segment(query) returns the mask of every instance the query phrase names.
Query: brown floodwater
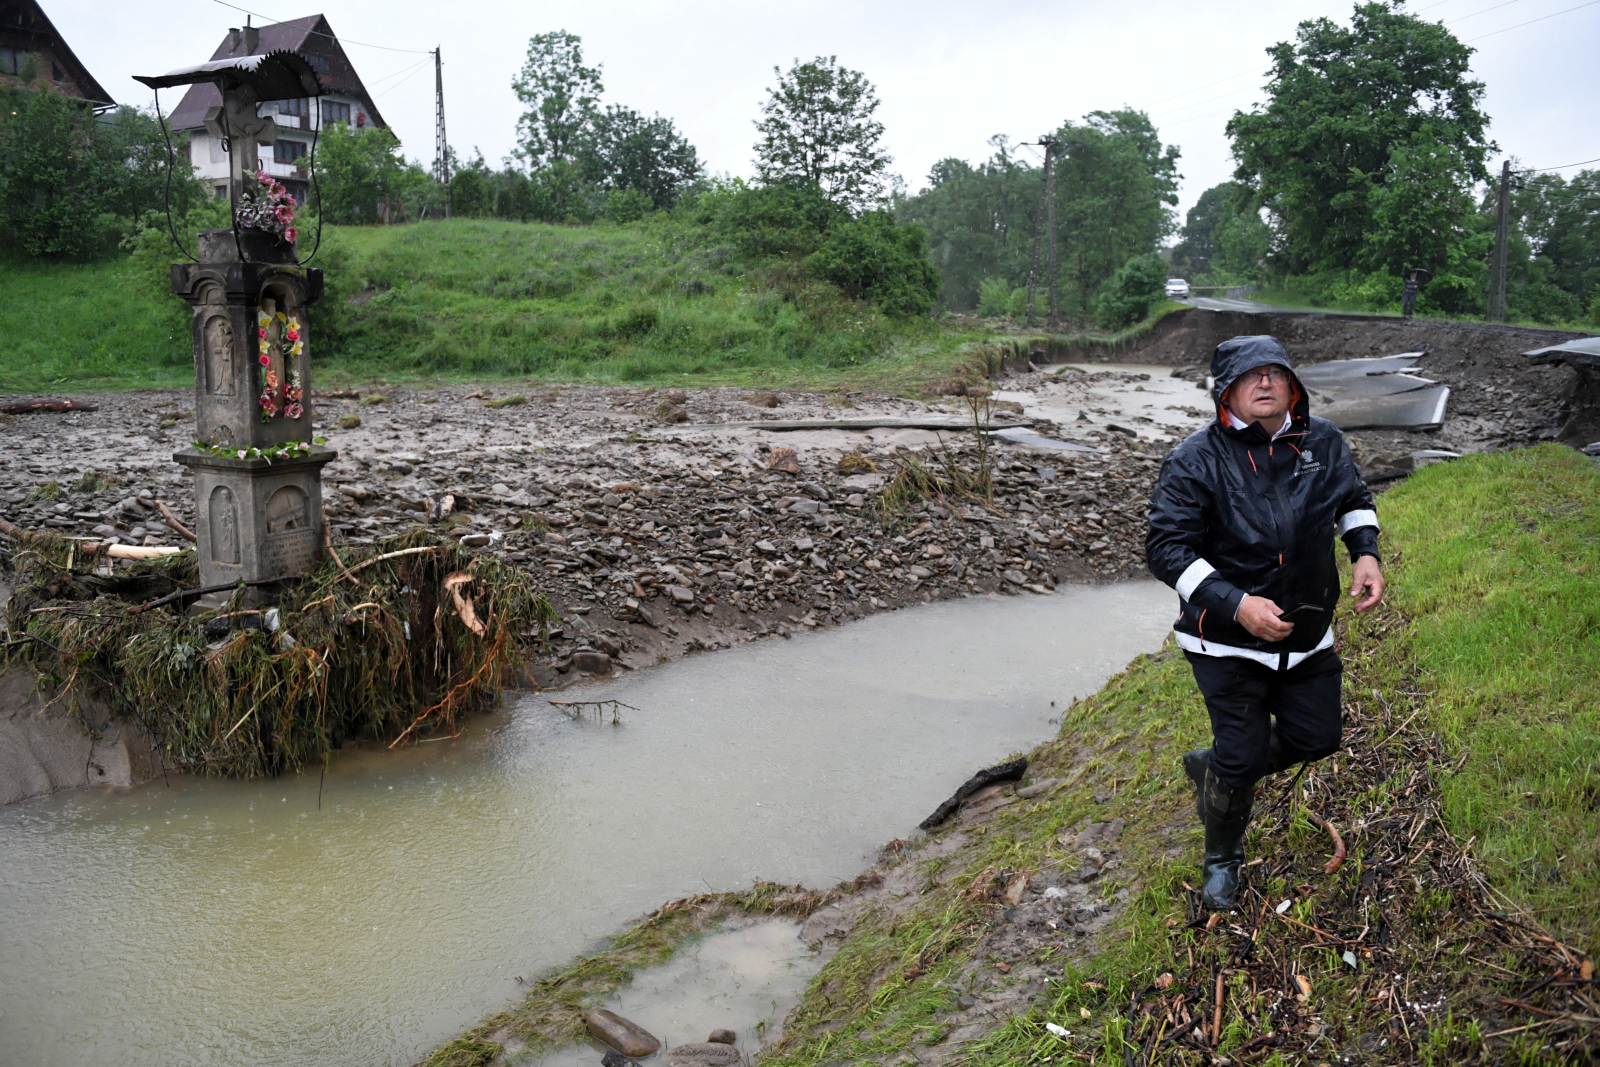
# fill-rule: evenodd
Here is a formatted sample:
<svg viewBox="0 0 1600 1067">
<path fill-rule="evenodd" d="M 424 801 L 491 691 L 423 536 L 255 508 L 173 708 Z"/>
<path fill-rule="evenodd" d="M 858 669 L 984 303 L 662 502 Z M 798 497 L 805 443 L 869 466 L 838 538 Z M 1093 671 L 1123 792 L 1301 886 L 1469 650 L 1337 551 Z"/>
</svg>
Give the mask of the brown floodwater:
<svg viewBox="0 0 1600 1067">
<path fill-rule="evenodd" d="M 916 824 L 973 771 L 1050 737 L 1059 709 L 1164 640 L 1174 603 L 1169 589 L 1149 581 L 1025 596 L 960 599 L 879 615 L 839 628 L 703 654 L 559 694 L 561 699 L 620 699 L 621 725 L 589 716 L 574 720 L 536 694 L 513 694 L 498 711 L 472 721 L 460 737 L 390 752 L 374 747 L 339 753 L 327 774 L 244 782 L 175 776 L 130 789 L 57 795 L 0 811 L 0 1065 L 407 1065 L 484 1013 L 515 1001 L 524 979 L 595 947 L 633 918 L 676 896 L 748 886 L 757 879 L 822 886 L 856 875 L 889 838 L 912 835 Z M 684 1007 L 669 1020 L 674 1040 L 693 1039 L 715 1013 Z M 666 985 L 699 991 L 682 1000 L 692 1007 L 729 994 L 727 982 L 682 979 Z M 799 980 L 766 997 L 767 1018 L 743 1025 L 781 1021 Z"/>
</svg>

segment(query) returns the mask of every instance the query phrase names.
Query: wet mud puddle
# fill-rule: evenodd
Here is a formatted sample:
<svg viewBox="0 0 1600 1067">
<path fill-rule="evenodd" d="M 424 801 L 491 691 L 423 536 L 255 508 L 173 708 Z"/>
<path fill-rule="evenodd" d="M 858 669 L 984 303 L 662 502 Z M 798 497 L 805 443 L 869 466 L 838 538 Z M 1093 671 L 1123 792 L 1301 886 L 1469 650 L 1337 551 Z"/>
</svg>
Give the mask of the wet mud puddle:
<svg viewBox="0 0 1600 1067">
<path fill-rule="evenodd" d="M 1062 440 L 1088 444 L 1101 432 L 1116 426 L 1146 441 L 1177 442 L 1216 417 L 1204 381 L 1173 376 L 1173 367 L 1123 364 L 1061 364 L 1043 368 L 1043 373 L 1026 376 L 1024 389 L 995 391 L 994 398 L 1018 402 L 1026 415 L 1058 423 Z M 1050 447 L 1045 440 L 1037 443 L 1041 451 Z M 1011 443 L 1025 444 L 1019 435 Z"/>
<path fill-rule="evenodd" d="M 590 715 L 575 720 L 537 694 L 517 694 L 498 713 L 475 720 L 459 739 L 338 754 L 328 774 L 252 783 L 174 777 L 129 790 L 43 798 L 0 812 L 0 1063 L 52 1067 L 87 1064 L 409 1064 L 486 1012 L 515 1001 L 525 980 L 592 948 L 631 919 L 681 895 L 747 886 L 757 879 L 822 886 L 856 875 L 883 842 L 905 835 L 975 769 L 1048 738 L 1059 710 L 1165 638 L 1173 594 L 1149 581 L 1023 597 L 959 599 L 873 617 L 849 626 L 697 656 L 552 696 L 625 702 L 620 726 Z M 702 1010 L 739 984 L 766 989 L 763 1020 L 740 1008 L 746 1031 L 780 1022 L 804 976 L 729 979 L 735 968 L 703 966 L 694 1004 L 647 1013 L 676 1040 L 704 1040 Z M 795 942 L 769 961 L 805 955 Z"/>
</svg>

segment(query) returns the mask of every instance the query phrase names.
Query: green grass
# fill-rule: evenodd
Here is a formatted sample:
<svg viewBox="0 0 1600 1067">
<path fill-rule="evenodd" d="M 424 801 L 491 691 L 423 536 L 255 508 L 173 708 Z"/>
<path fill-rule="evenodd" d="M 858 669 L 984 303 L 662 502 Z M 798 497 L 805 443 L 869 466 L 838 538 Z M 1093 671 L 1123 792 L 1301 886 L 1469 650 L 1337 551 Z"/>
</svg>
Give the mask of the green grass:
<svg viewBox="0 0 1600 1067">
<path fill-rule="evenodd" d="M 1387 542 L 1403 547 L 1403 580 L 1396 590 L 1397 602 L 1418 621 L 1413 652 L 1433 691 L 1430 718 L 1452 748 L 1467 758 L 1462 770 L 1443 784 L 1445 814 L 1455 835 L 1477 840 L 1476 852 L 1492 871 L 1497 885 L 1590 951 L 1600 950 L 1600 465 L 1565 447 L 1549 445 L 1524 451 L 1475 456 L 1425 469 L 1381 499 Z"/>
<path fill-rule="evenodd" d="M 180 387 L 193 384 L 187 308 L 175 297 L 152 299 L 130 260 L 122 258 L 89 264 L 50 263 L 11 260 L 0 263 L 6 279 L 0 289 L 0 334 L 9 340 L 0 350 L 0 393 Z"/>
</svg>

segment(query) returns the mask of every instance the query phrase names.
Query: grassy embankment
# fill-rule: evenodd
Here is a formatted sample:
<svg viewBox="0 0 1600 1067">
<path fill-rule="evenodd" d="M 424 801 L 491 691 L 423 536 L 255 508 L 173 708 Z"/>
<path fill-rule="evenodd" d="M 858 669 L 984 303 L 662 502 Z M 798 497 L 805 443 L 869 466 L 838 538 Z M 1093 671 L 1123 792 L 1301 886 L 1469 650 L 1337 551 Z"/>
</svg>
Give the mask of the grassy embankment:
<svg viewBox="0 0 1600 1067">
<path fill-rule="evenodd" d="M 1239 913 L 1211 925 L 1190 904 L 1200 838 L 1176 756 L 1208 733 L 1185 659 L 1172 648 L 1141 660 L 1064 715 L 1060 737 L 1032 752 L 1031 777 L 1067 776 L 1050 798 L 1005 809 L 956 854 L 923 863 L 928 889 L 910 913 L 868 913 L 808 991 L 763 1064 L 802 1067 L 841 1062 L 894 1062 L 912 1047 L 940 1043 L 975 947 L 1004 910 L 997 891 L 1014 874 L 1076 864 L 1056 840 L 1063 830 L 1091 819 L 1126 818 L 1121 869 L 1097 883 L 1109 900 L 1128 890 L 1116 929 L 1084 950 L 1065 939 L 1045 967 L 1058 973 L 1029 1010 L 963 1050 L 959 1062 L 977 1067 L 1053 1062 L 1152 1063 L 1174 1052 L 1179 1063 L 1209 1063 L 1212 1052 L 1277 1065 L 1361 1056 L 1365 1062 L 1567 1062 L 1594 1045 L 1593 1009 L 1576 999 L 1591 983 L 1600 930 L 1600 538 L 1600 467 L 1561 446 L 1479 456 L 1425 469 L 1382 498 L 1391 601 L 1365 618 L 1340 611 L 1345 662 L 1346 751 L 1308 770 L 1289 800 L 1282 778 L 1264 783 L 1249 852 L 1260 859 Z M 559 974 L 494 1026 L 548 1017 Z M 1350 854 L 1337 873 L 1324 873 L 1330 842 L 1314 816 L 1341 828 Z M 595 962 L 581 960 L 568 975 L 593 977 Z M 613 983 L 585 984 L 585 1002 Z M 1073 1032 L 1068 1039 L 1050 1033 L 1046 1021 Z"/>
<path fill-rule="evenodd" d="M 577 227 L 470 220 L 387 227 L 329 227 L 315 265 L 327 270 L 328 294 L 312 314 L 312 348 L 317 382 L 325 386 L 381 381 L 400 383 L 497 378 L 666 384 L 914 390 L 998 340 L 992 329 L 973 320 L 895 321 L 824 286 L 805 283 L 786 260 L 747 262 L 685 223 L 663 218 L 624 226 Z M 142 268 L 127 258 L 88 264 L 5 263 L 6 285 L 0 295 L 0 329 L 12 342 L 0 351 L 0 393 L 186 386 L 191 381 L 187 308 L 165 291 L 165 259 Z"/>
</svg>

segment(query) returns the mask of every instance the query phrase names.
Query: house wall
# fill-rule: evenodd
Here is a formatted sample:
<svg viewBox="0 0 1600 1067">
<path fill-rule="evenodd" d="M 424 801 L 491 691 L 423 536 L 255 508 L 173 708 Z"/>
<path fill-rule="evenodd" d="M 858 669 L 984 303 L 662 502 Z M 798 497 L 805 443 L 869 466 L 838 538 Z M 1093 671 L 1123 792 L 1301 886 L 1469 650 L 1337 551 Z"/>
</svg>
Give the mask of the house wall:
<svg viewBox="0 0 1600 1067">
<path fill-rule="evenodd" d="M 279 139 L 303 142 L 309 152 L 315 135 L 324 128 L 321 119 L 323 101 L 349 106 L 352 125 L 363 129 L 372 125 L 364 103 L 354 95 L 333 93 L 316 100 L 307 101 L 306 116 L 279 113 L 277 101 L 261 105 L 258 113 L 273 117 L 279 126 Z M 213 137 L 204 127 L 190 128 L 190 158 L 199 177 L 219 196 L 225 196 L 229 165 L 221 139 Z M 289 186 L 292 191 L 304 186 L 309 176 L 306 168 L 274 161 L 272 147 L 264 146 L 259 150 L 264 170 Z"/>
</svg>

